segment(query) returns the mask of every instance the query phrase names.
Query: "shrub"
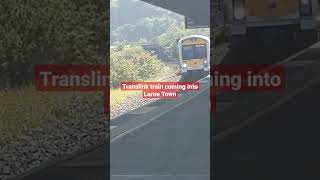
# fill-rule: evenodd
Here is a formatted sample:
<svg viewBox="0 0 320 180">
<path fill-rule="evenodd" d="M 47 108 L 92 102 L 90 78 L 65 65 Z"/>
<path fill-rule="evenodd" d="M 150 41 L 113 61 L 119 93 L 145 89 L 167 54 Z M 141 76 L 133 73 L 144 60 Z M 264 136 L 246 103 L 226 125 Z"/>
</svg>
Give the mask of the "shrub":
<svg viewBox="0 0 320 180">
<path fill-rule="evenodd" d="M 111 83 L 111 87 L 115 88 L 119 87 L 121 82 L 136 81 L 145 81 L 154 78 L 162 72 L 165 68 L 164 64 L 153 54 L 144 50 L 141 46 L 123 46 L 111 51 L 110 61 L 111 67 L 110 79 Z"/>
<path fill-rule="evenodd" d="M 70 0 L 28 0 L 24 1 L 14 0 L 2 0 L 0 3 L 0 19 L 1 23 L 0 28 L 0 73 L 0 79 L 6 79 L 10 82 L 11 86 L 18 86 L 27 81 L 31 81 L 33 77 L 33 66 L 37 64 L 84 63 L 106 63 L 107 41 L 107 6 L 106 1 Z"/>
</svg>

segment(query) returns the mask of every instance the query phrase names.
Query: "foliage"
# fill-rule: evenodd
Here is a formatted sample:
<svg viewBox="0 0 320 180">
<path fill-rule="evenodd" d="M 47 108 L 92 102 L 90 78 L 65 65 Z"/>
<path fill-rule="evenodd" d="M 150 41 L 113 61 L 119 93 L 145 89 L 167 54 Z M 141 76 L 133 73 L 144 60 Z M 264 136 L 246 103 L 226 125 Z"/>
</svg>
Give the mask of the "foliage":
<svg viewBox="0 0 320 180">
<path fill-rule="evenodd" d="M 164 15 L 171 17 L 178 17 L 177 15 L 172 12 L 169 11 L 159 7 L 151 5 L 140 0 L 111 0 L 110 17 L 111 31 L 113 31 L 123 25 L 127 24 L 131 24 L 135 25 L 135 22 L 138 21 L 143 18 L 148 17 L 160 17 Z"/>
<path fill-rule="evenodd" d="M 119 106 L 127 101 L 129 97 L 131 97 L 135 95 L 141 94 L 142 93 L 138 90 L 136 91 L 132 90 L 128 91 L 124 91 L 120 89 L 112 89 L 110 92 L 110 106 L 111 110 Z"/>
<path fill-rule="evenodd" d="M 22 83 L 22 79 L 29 82 L 32 78 L 33 72 L 33 66 L 36 64 L 44 64 L 53 63 L 57 64 L 66 63 L 106 63 L 105 59 L 108 46 L 106 42 L 108 37 L 107 31 L 107 6 L 106 1 L 74 0 L 27 0 L 23 1 L 19 0 L 4 0 L 0 2 L 0 35 L 0 73 L 0 78 L 9 80 L 12 85 L 18 85 Z"/>
<path fill-rule="evenodd" d="M 145 81 L 149 79 L 157 77 L 164 69 L 164 65 L 156 56 L 151 53 L 145 51 L 142 47 L 138 46 L 119 46 L 118 48 L 111 51 L 110 64 L 111 68 L 110 81 L 112 88 L 118 88 L 121 82 L 140 81 Z"/>
<path fill-rule="evenodd" d="M 168 29 L 172 26 L 181 26 L 180 24 L 182 19 L 180 16 L 175 18 L 168 15 L 164 15 L 160 16 L 146 17 L 139 19 L 132 24 L 125 24 L 120 26 L 116 29 L 111 31 L 111 43 L 113 44 L 117 44 L 117 43 L 126 41 L 127 42 L 151 42 L 151 40 L 155 38 L 168 31 Z"/>
</svg>

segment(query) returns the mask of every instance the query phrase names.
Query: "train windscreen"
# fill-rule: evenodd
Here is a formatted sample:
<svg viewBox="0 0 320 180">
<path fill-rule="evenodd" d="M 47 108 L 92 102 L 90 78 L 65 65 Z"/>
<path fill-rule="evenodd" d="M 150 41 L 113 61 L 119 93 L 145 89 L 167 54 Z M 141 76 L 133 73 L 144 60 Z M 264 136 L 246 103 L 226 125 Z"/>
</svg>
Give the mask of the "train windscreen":
<svg viewBox="0 0 320 180">
<path fill-rule="evenodd" d="M 206 45 L 195 45 L 195 52 L 194 50 L 195 58 L 197 59 L 206 58 L 207 56 L 207 54 Z"/>
<path fill-rule="evenodd" d="M 206 58 L 207 56 L 206 45 L 186 45 L 182 47 L 182 57 L 184 60 L 193 59 L 197 59 Z"/>
<path fill-rule="evenodd" d="M 182 56 L 184 60 L 193 59 L 194 54 L 193 51 L 193 45 L 186 45 L 182 47 Z"/>
</svg>

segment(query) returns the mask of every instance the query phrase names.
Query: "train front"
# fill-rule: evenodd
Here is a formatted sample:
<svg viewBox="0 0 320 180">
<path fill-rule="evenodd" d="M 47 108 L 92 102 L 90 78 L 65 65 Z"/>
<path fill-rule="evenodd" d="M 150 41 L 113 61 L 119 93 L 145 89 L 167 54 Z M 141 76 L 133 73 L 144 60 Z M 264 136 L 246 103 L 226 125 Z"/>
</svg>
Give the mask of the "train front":
<svg viewBox="0 0 320 180">
<path fill-rule="evenodd" d="M 184 75 L 190 75 L 195 73 L 204 74 L 209 73 L 210 65 L 210 39 L 206 37 L 202 36 L 197 36 L 193 35 L 195 36 L 189 36 L 182 39 L 178 42 L 180 61 L 180 72 Z"/>
</svg>

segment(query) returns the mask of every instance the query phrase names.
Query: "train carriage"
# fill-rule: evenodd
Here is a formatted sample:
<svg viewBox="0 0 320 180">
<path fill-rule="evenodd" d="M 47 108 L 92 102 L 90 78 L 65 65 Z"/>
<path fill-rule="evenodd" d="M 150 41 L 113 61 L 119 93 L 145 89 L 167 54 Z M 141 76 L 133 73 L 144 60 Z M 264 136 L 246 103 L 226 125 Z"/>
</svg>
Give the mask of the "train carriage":
<svg viewBox="0 0 320 180">
<path fill-rule="evenodd" d="M 204 36 L 198 35 L 192 35 L 183 38 L 179 40 L 177 44 L 179 49 L 180 67 L 180 72 L 184 75 L 188 75 L 196 73 L 204 74 L 209 73 L 210 65 L 210 38 Z"/>
</svg>

